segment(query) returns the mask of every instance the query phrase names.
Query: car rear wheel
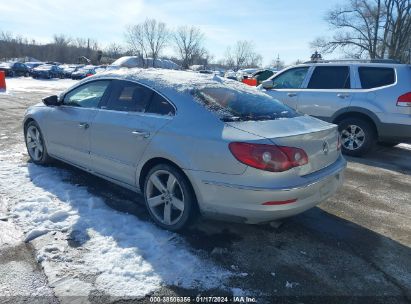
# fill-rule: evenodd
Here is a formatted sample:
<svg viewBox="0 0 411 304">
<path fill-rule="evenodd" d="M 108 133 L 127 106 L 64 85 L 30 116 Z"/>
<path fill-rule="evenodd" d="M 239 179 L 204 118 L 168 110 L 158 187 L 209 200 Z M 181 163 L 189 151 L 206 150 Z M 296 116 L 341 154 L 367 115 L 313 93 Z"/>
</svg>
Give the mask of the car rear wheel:
<svg viewBox="0 0 411 304">
<path fill-rule="evenodd" d="M 171 231 L 177 231 L 189 225 L 196 218 L 196 199 L 191 186 L 188 180 L 179 170 L 172 166 L 167 164 L 159 164 L 152 168 L 147 175 L 144 186 L 144 194 L 146 206 L 152 219 L 160 226 Z"/>
<path fill-rule="evenodd" d="M 33 163 L 42 165 L 48 163 L 51 159 L 47 152 L 47 149 L 45 144 L 44 139 L 39 127 L 35 121 L 30 121 L 27 125 L 25 129 L 25 141 L 28 153 Z"/>
<path fill-rule="evenodd" d="M 347 155 L 354 156 L 361 156 L 367 153 L 374 145 L 376 136 L 373 128 L 368 122 L 358 118 L 348 118 L 339 122 L 339 130 L 341 134 L 342 152 Z"/>
</svg>

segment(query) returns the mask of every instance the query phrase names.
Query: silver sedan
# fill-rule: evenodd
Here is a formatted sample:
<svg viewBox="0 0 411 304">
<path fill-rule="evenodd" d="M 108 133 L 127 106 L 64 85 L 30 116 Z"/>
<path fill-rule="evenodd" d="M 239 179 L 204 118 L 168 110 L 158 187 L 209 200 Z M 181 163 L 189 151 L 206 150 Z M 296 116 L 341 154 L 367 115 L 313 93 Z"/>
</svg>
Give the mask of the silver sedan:
<svg viewBox="0 0 411 304">
<path fill-rule="evenodd" d="M 243 84 L 215 76 L 186 72 L 151 69 L 147 70 L 129 69 L 131 70 L 106 72 L 83 80 L 60 95 L 45 98 L 42 103 L 28 108 L 23 122 L 25 139 L 28 152 L 34 164 L 44 164 L 55 158 L 120 185 L 144 194 L 146 206 L 153 220 L 162 227 L 171 230 L 178 230 L 186 226 L 200 214 L 217 218 L 234 220 L 246 223 L 260 223 L 294 215 L 309 209 L 334 194 L 342 184 L 346 162 L 341 155 L 341 146 L 336 126 L 298 113 L 269 96 Z"/>
</svg>

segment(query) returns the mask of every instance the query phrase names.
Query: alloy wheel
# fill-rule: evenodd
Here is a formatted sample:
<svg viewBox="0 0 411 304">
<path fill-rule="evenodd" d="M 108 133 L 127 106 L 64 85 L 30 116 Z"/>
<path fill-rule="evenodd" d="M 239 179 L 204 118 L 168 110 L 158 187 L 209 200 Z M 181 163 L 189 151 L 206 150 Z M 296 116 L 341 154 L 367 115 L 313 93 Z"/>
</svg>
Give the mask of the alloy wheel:
<svg viewBox="0 0 411 304">
<path fill-rule="evenodd" d="M 348 125 L 343 131 L 342 129 L 341 135 L 342 145 L 348 150 L 356 150 L 360 148 L 364 144 L 365 140 L 365 132 L 359 126 L 355 125 Z"/>
<path fill-rule="evenodd" d="M 185 199 L 183 190 L 181 185 L 175 176 L 171 172 L 164 170 L 157 170 L 151 174 L 148 180 L 146 188 L 146 193 L 147 204 L 151 212 L 158 221 L 165 225 L 170 226 L 175 224 L 180 220 L 183 215 L 185 207 Z"/>
<path fill-rule="evenodd" d="M 36 161 L 40 161 L 42 158 L 44 152 L 44 148 L 43 141 L 41 137 L 41 134 L 39 130 L 36 126 L 32 125 L 28 127 L 26 134 L 26 140 L 27 148 L 31 158 Z"/>
</svg>

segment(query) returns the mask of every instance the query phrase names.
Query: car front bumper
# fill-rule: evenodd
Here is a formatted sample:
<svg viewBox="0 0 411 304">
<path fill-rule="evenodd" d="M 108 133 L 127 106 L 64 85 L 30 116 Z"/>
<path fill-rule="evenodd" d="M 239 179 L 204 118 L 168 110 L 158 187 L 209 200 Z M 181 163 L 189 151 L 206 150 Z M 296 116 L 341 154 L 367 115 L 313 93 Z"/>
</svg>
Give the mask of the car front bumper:
<svg viewBox="0 0 411 304">
<path fill-rule="evenodd" d="M 221 173 L 216 179 L 216 173 L 209 173 L 187 170 L 186 173 L 190 178 L 198 181 L 197 183 L 193 183 L 199 203 L 200 210 L 204 215 L 218 219 L 230 220 L 253 224 L 262 223 L 292 216 L 311 208 L 330 197 L 342 186 L 344 178 L 344 170 L 346 167 L 346 161 L 341 155 L 336 162 L 327 167 L 303 177 L 297 182 L 293 184 L 279 186 L 274 184 L 269 187 L 260 187 L 257 185 L 243 185 L 221 180 Z M 275 205 L 263 205 L 263 203 L 270 202 L 284 202 L 290 200 L 297 200 L 294 202 Z"/>
</svg>

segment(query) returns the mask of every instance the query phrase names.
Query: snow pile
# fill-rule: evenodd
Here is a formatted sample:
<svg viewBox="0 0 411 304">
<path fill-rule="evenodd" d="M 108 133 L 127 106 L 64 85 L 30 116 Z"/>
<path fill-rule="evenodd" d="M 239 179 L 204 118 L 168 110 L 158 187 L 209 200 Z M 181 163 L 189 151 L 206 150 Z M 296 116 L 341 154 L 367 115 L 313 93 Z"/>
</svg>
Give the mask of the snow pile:
<svg viewBox="0 0 411 304">
<path fill-rule="evenodd" d="M 57 91 L 64 90 L 78 82 L 79 81 L 68 79 L 36 79 L 25 77 L 18 77 L 14 78 L 6 78 L 7 93 L 18 92 L 34 92 L 32 91 L 50 93 Z"/>
<path fill-rule="evenodd" d="M 176 234 L 162 230 L 150 223 L 140 220 L 134 216 L 115 211 L 107 206 L 101 198 L 92 195 L 84 188 L 69 183 L 70 173 L 64 170 L 51 167 L 41 167 L 25 161 L 24 147 L 21 145 L 11 151 L 0 151 L 0 196 L 9 198 L 10 215 L 14 217 L 14 222 L 24 230 L 27 242 L 40 236 L 49 237 L 50 241 L 40 249 L 37 258 L 43 265 L 48 276 L 57 277 L 64 276 L 63 268 L 70 272 L 70 278 L 83 275 L 95 274 L 96 279 L 93 287 L 110 295 L 123 296 L 144 296 L 165 285 L 175 285 L 185 288 L 197 288 L 201 289 L 224 288 L 224 281 L 231 276 L 230 272 L 219 268 L 209 261 L 189 250 L 183 240 Z M 56 244 L 53 236 L 56 232 L 60 234 L 67 234 L 68 239 L 74 239 L 81 248 L 79 257 L 79 251 L 66 247 L 68 243 Z M 54 265 L 50 261 L 59 262 Z"/>
</svg>

